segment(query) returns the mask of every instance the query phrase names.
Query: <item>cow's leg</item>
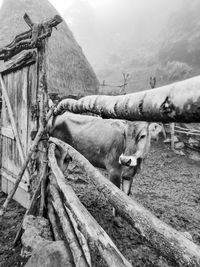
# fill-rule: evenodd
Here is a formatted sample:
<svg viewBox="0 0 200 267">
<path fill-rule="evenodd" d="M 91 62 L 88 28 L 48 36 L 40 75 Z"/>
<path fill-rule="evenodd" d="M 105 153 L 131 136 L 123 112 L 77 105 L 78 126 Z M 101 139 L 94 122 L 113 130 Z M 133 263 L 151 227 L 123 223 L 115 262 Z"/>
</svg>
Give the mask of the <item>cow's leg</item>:
<svg viewBox="0 0 200 267">
<path fill-rule="evenodd" d="M 110 181 L 114 184 L 119 188 L 120 188 L 120 173 L 121 175 L 120 170 L 112 169 L 109 171 Z"/>
<path fill-rule="evenodd" d="M 134 171 L 131 177 L 127 177 L 123 176 L 125 177 L 122 176 L 122 191 L 128 195 L 130 195 L 131 189 L 133 183 L 133 179 L 135 175 L 137 172 L 137 165 L 134 169 Z"/>
<path fill-rule="evenodd" d="M 63 172 L 65 172 L 67 170 L 69 163 L 72 159 L 71 158 L 66 151 L 65 151 L 61 148 L 57 148 L 56 151 L 56 153 L 55 153 L 58 165 Z"/>
<path fill-rule="evenodd" d="M 114 184 L 120 189 L 120 179 L 121 171 L 118 169 L 113 169 L 113 168 L 109 170 L 110 181 Z M 116 212 L 115 208 L 113 208 L 114 224 L 118 226 L 118 227 L 122 227 L 121 218 L 120 218 L 118 213 Z"/>
</svg>

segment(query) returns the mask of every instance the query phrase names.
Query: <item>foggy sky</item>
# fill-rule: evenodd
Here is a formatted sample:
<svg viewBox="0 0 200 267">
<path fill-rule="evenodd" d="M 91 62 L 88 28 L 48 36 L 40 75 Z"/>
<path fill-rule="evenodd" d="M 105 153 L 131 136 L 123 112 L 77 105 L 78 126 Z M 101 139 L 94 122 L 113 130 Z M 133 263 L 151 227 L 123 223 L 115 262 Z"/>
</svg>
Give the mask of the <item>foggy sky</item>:
<svg viewBox="0 0 200 267">
<path fill-rule="evenodd" d="M 130 50 L 130 52 L 149 43 L 155 42 L 163 28 L 166 24 L 170 16 L 179 9 L 180 5 L 188 0 L 49 0 L 61 14 L 63 16 L 78 42 L 92 65 L 97 68 L 103 65 L 104 58 L 106 58 L 112 55 L 112 53 L 120 53 L 124 49 Z M 0 4 L 1 6 L 2 0 L 0 0 Z"/>
<path fill-rule="evenodd" d="M 104 0 L 68 0 L 64 7 L 62 5 L 63 10 L 59 9 L 79 43 L 83 49 L 87 57 L 93 66 L 97 68 L 103 65 L 103 58 L 109 57 L 113 53 L 121 52 L 124 49 L 133 50 L 148 43 L 155 42 L 163 28 L 165 27 L 170 16 L 179 9 L 180 5 L 186 0 Z M 50 0 L 56 6 L 58 0 Z M 61 1 L 59 7 L 61 9 Z"/>
</svg>

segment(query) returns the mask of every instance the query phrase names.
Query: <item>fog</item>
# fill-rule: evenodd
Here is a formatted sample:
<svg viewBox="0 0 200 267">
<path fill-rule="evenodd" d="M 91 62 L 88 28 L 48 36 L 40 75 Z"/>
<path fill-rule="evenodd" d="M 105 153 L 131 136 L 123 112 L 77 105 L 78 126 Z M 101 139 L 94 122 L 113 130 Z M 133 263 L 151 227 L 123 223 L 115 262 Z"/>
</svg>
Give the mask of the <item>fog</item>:
<svg viewBox="0 0 200 267">
<path fill-rule="evenodd" d="M 180 6 L 185 0 L 131 0 L 74 0 L 62 1 L 51 0 L 51 1 L 64 17 L 78 42 L 81 46 L 92 65 L 96 68 L 101 68 L 106 58 L 112 55 L 112 53 L 120 53 L 124 50 L 131 52 L 138 48 L 151 46 L 152 44 L 156 45 L 156 40 L 163 34 L 162 31 L 166 26 L 168 20 L 171 15 L 179 10 Z"/>
</svg>

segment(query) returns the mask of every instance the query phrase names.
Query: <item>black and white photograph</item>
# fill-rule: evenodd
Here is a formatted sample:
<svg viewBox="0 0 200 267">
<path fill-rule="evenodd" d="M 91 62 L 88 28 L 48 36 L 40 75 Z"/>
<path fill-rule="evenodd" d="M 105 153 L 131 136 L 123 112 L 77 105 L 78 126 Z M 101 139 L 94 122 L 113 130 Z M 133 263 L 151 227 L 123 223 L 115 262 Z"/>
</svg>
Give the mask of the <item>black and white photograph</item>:
<svg viewBox="0 0 200 267">
<path fill-rule="evenodd" d="M 200 0 L 0 0 L 0 267 L 185 267 L 200 267 Z"/>
</svg>

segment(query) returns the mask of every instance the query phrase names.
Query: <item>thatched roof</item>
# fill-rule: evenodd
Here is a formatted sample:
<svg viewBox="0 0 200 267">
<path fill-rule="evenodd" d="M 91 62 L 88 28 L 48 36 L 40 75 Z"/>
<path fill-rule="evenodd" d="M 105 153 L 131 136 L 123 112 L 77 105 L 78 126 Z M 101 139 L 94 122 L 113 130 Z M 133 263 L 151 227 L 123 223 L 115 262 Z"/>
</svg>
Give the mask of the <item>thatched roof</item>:
<svg viewBox="0 0 200 267">
<path fill-rule="evenodd" d="M 72 33 L 64 21 L 58 25 L 58 30 L 54 29 L 50 38 L 48 51 L 49 67 L 49 93 L 56 92 L 64 95 L 71 94 L 94 94 L 98 93 L 98 89 L 99 83 L 95 74 L 92 68 L 83 53 L 81 48 L 76 41 Z M 23 18 L 25 11 L 29 15 L 34 22 L 40 22 L 44 19 L 54 16 L 58 13 L 54 7 L 46 0 L 4 0 L 3 4 L 0 10 L 0 48 L 10 43 L 16 35 L 29 29 Z"/>
</svg>

